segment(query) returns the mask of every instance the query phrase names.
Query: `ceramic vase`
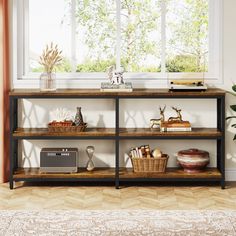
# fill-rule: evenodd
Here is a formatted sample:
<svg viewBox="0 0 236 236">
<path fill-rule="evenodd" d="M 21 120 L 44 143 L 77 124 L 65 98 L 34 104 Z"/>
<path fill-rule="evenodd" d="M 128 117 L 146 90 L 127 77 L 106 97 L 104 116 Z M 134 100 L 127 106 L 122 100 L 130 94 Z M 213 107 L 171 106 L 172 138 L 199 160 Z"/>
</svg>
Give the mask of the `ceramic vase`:
<svg viewBox="0 0 236 236">
<path fill-rule="evenodd" d="M 84 125 L 83 118 L 81 110 L 81 107 L 77 107 L 77 111 L 75 117 L 75 121 L 74 122 L 76 126 L 83 126 Z"/>
</svg>

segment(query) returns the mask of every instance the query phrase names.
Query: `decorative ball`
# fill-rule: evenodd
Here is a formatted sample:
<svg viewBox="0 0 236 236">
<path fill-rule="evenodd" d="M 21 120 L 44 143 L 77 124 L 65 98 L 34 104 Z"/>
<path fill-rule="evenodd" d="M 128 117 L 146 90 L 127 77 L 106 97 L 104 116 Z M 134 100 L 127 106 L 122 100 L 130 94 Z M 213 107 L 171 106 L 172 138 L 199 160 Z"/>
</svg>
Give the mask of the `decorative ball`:
<svg viewBox="0 0 236 236">
<path fill-rule="evenodd" d="M 162 151 L 161 153 L 160 149 L 157 148 L 153 150 L 152 155 L 154 158 L 160 158 L 162 155 Z"/>
</svg>

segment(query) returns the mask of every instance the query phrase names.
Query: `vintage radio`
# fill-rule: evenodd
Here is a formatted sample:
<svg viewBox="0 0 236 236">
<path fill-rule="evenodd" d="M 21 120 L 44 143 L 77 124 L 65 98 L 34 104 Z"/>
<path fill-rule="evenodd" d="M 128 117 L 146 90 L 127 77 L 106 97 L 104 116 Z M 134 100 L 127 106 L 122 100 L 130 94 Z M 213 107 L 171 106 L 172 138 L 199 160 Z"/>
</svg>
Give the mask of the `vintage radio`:
<svg viewBox="0 0 236 236">
<path fill-rule="evenodd" d="M 40 153 L 40 172 L 64 173 L 68 173 L 77 172 L 78 170 L 78 149 L 76 148 L 42 148 L 41 152 Z"/>
</svg>

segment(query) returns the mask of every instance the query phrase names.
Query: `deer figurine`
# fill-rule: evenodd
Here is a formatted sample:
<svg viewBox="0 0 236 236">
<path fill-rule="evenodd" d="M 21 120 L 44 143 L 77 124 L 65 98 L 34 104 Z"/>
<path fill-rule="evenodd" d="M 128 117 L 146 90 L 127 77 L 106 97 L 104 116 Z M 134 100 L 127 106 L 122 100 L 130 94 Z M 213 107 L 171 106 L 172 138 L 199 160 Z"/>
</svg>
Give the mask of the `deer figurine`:
<svg viewBox="0 0 236 236">
<path fill-rule="evenodd" d="M 164 114 L 166 107 L 165 105 L 163 109 L 159 106 L 160 114 L 160 118 L 158 119 L 151 119 L 150 122 L 150 126 L 151 130 L 154 126 L 155 125 L 160 126 L 161 122 L 165 121 L 165 115 Z"/>
<path fill-rule="evenodd" d="M 179 122 L 182 122 L 183 120 L 182 121 L 181 109 L 178 109 L 174 107 L 171 108 L 176 111 L 177 115 L 176 117 L 170 117 L 168 120 L 168 122 L 175 122 L 173 121 L 177 122 L 175 121 Z"/>
</svg>

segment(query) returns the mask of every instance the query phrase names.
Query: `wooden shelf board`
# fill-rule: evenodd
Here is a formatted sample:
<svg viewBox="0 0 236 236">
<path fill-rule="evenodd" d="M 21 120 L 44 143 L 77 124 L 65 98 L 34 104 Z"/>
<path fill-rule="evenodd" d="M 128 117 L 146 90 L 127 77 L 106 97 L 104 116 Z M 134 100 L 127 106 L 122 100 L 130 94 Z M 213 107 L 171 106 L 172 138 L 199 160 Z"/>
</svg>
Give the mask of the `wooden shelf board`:
<svg viewBox="0 0 236 236">
<path fill-rule="evenodd" d="M 149 137 L 151 136 L 156 137 L 161 136 L 159 137 L 170 136 L 174 136 L 172 137 L 179 136 L 185 136 L 190 137 L 188 136 L 197 137 L 220 137 L 222 136 L 222 132 L 215 128 L 192 128 L 192 131 L 182 132 L 160 132 L 158 128 L 154 129 L 146 128 L 120 128 L 120 136 L 123 137 Z"/>
<path fill-rule="evenodd" d="M 9 92 L 9 96 L 30 97 L 59 97 L 57 96 L 64 97 L 73 97 L 71 98 L 78 97 L 100 97 L 98 96 L 107 97 L 115 96 L 124 97 L 196 97 L 194 96 L 201 97 L 205 97 L 224 96 L 226 91 L 216 88 L 210 88 L 205 91 L 196 91 L 192 92 L 188 91 L 180 92 L 171 92 L 167 89 L 135 89 L 131 92 L 101 92 L 100 89 L 58 89 L 53 92 L 43 92 L 38 89 L 15 89 Z"/>
<path fill-rule="evenodd" d="M 102 178 L 100 179 L 107 178 L 115 178 L 115 168 L 94 168 L 96 169 L 90 172 L 85 169 L 87 168 L 79 168 L 77 173 L 50 173 L 40 172 L 39 168 L 19 168 L 18 170 L 14 172 L 13 178 L 16 179 L 24 179 L 51 178 L 59 178 L 57 179 L 64 178 L 66 181 L 66 178 L 76 178 L 80 179 L 87 178 Z"/>
<path fill-rule="evenodd" d="M 190 132 L 160 132 L 159 129 L 141 128 L 119 128 L 119 136 L 122 137 L 176 137 L 180 136 L 181 137 L 185 136 L 188 137 L 221 137 L 223 133 L 214 128 L 195 128 Z M 85 132 L 49 132 L 47 128 L 17 128 L 17 130 L 13 132 L 13 137 L 50 137 L 57 136 L 70 137 L 68 136 L 77 137 L 105 137 L 103 136 L 111 137 L 115 137 L 115 128 L 87 128 Z"/>
<path fill-rule="evenodd" d="M 93 179 L 115 178 L 115 168 L 95 168 L 95 171 L 89 172 L 84 168 L 79 168 L 77 173 L 43 173 L 39 171 L 39 168 L 20 168 L 14 172 L 13 179 L 36 179 L 40 178 L 41 179 L 52 178 L 65 179 L 69 178 L 82 179 L 84 178 Z M 120 179 L 129 179 L 131 180 L 137 178 L 150 178 L 150 179 L 154 178 L 159 179 L 157 178 L 168 179 L 208 179 L 220 179 L 222 177 L 221 174 L 217 168 L 208 168 L 204 171 L 200 173 L 190 174 L 185 172 L 179 168 L 167 168 L 167 171 L 164 173 L 134 173 L 132 168 L 120 168 Z"/>
<path fill-rule="evenodd" d="M 222 176 L 218 169 L 216 168 L 208 168 L 202 172 L 198 173 L 187 173 L 182 170 L 184 169 L 176 168 L 167 168 L 166 172 L 164 173 L 134 173 L 132 168 L 121 168 L 120 171 L 120 179 L 126 179 L 145 178 L 154 178 L 179 179 L 205 179 L 220 179 Z"/>
<path fill-rule="evenodd" d="M 17 129 L 13 134 L 14 137 L 29 137 L 42 136 L 40 137 L 49 136 L 51 137 L 56 136 L 68 136 L 81 137 L 79 136 L 85 137 L 92 136 L 96 137 L 111 136 L 115 136 L 115 129 L 113 128 L 88 128 L 84 131 L 86 132 L 49 132 L 47 128 L 17 128 Z"/>
</svg>

